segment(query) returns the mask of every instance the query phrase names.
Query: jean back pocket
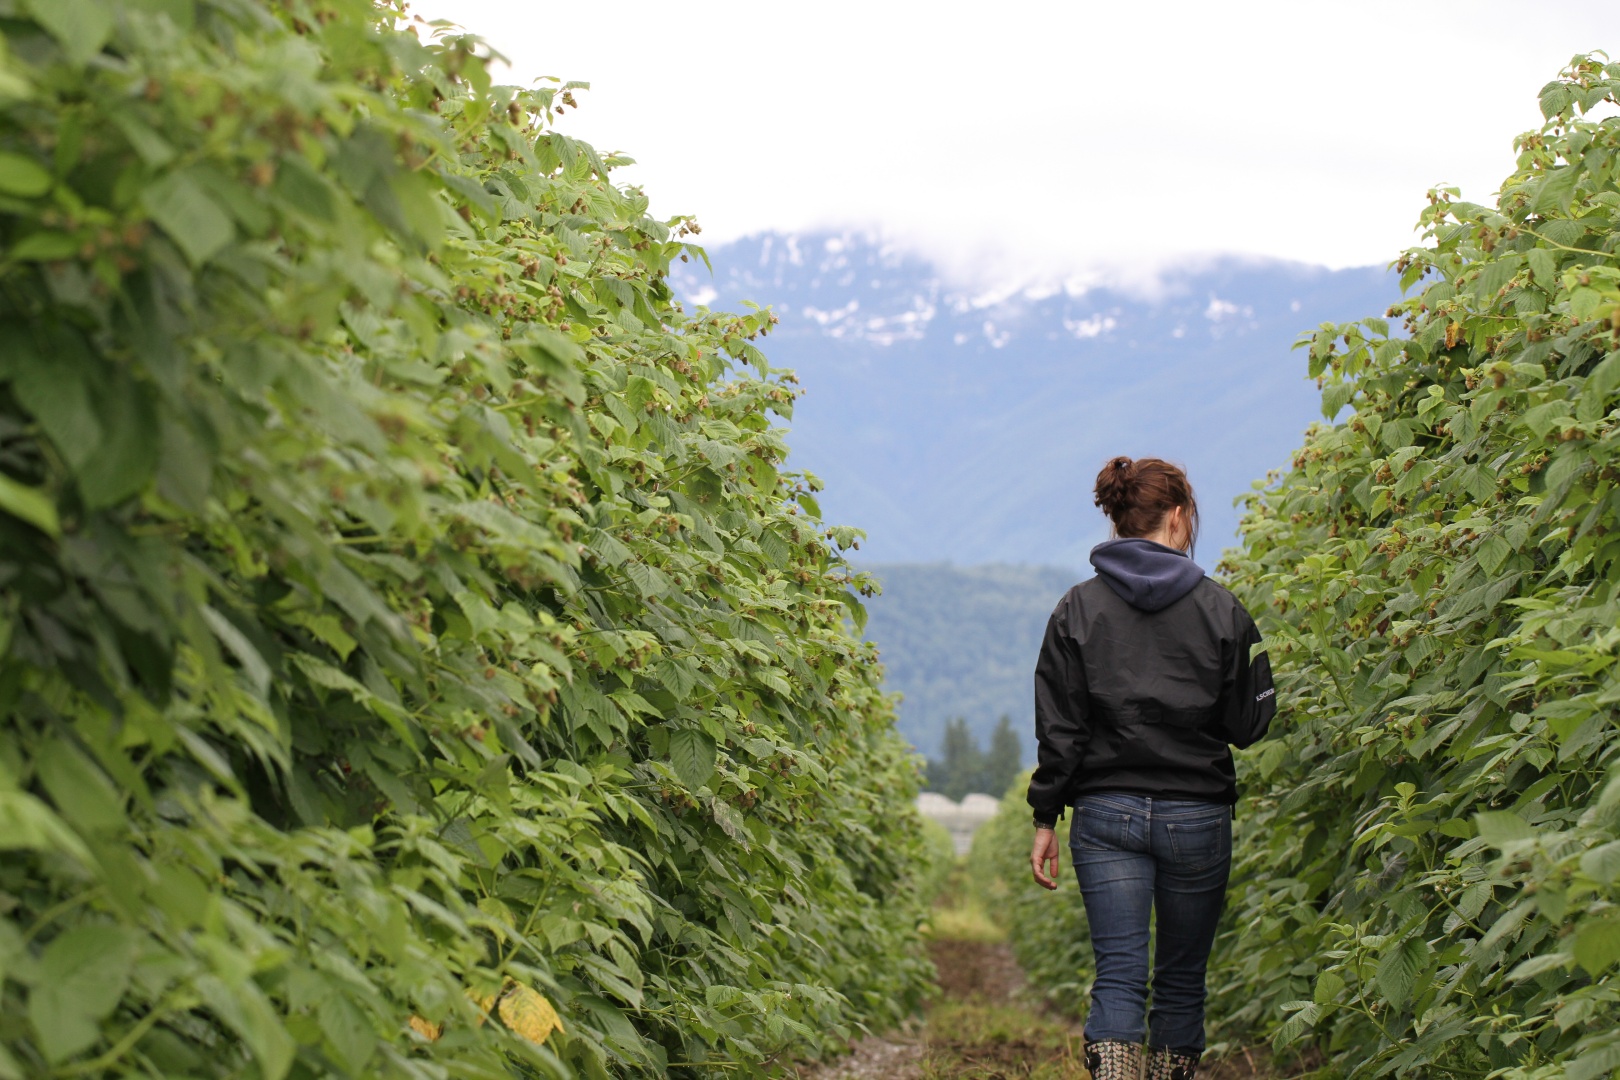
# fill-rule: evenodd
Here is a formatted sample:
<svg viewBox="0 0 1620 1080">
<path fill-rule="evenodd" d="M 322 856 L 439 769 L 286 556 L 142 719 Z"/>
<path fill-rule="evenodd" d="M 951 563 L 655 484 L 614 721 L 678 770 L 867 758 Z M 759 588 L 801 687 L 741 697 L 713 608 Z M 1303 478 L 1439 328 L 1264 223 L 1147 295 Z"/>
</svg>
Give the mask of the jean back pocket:
<svg viewBox="0 0 1620 1080">
<path fill-rule="evenodd" d="M 1224 814 L 1219 817 L 1187 822 L 1171 822 L 1166 825 L 1172 855 L 1179 867 L 1188 870 L 1199 870 L 1214 866 L 1230 857 L 1230 818 Z"/>
<path fill-rule="evenodd" d="M 1100 850 L 1124 850 L 1131 819 L 1130 814 L 1089 807 L 1082 804 L 1076 806 L 1070 834 L 1070 842 L 1072 847 Z"/>
</svg>

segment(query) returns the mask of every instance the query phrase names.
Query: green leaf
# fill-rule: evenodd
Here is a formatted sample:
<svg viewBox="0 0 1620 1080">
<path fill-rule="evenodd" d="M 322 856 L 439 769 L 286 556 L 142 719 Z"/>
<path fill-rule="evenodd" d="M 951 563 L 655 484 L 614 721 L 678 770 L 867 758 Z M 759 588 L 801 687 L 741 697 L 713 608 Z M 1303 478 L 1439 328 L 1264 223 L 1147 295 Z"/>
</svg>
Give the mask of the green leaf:
<svg viewBox="0 0 1620 1080">
<path fill-rule="evenodd" d="M 1620 1068 L 1620 1039 L 1615 1039 L 1606 1044 L 1588 1048 L 1583 1046 L 1574 1060 L 1568 1063 L 1563 1072 L 1563 1080 L 1597 1080 L 1611 1077 L 1615 1069 Z"/>
<path fill-rule="evenodd" d="M 237 658 L 247 682 L 260 698 L 269 697 L 273 674 L 257 649 L 230 620 L 210 606 L 204 606 L 201 610 L 204 620 L 222 644 Z"/>
<path fill-rule="evenodd" d="M 697 674 L 686 661 L 671 658 L 660 661 L 654 668 L 654 674 L 677 700 L 683 700 L 690 694 L 697 684 Z"/>
<path fill-rule="evenodd" d="M 196 181 L 183 172 L 172 173 L 147 189 L 143 196 L 145 204 L 154 221 L 171 237 L 194 266 L 201 266 L 234 240 L 235 231 L 231 218 Z"/>
<path fill-rule="evenodd" d="M 1289 1002 L 1282 1007 L 1293 1012 L 1279 1027 L 1273 1038 L 1273 1050 L 1279 1053 L 1287 1046 L 1299 1038 L 1320 1019 L 1322 1008 L 1313 1002 Z"/>
<path fill-rule="evenodd" d="M 837 599 L 845 606 L 857 634 L 864 632 L 868 620 L 869 614 L 865 606 L 855 594 L 846 590 L 842 590 L 837 595 Z"/>
<path fill-rule="evenodd" d="M 1535 835 L 1530 825 L 1520 816 L 1509 811 L 1487 811 L 1476 814 L 1474 819 L 1480 836 L 1488 845 L 1500 848 L 1507 844 L 1530 839 Z"/>
<path fill-rule="evenodd" d="M 0 510 L 28 523 L 53 537 L 60 535 L 60 525 L 54 502 L 44 491 L 24 485 L 0 472 Z"/>
<path fill-rule="evenodd" d="M 1571 314 L 1578 320 L 1592 319 L 1606 304 L 1607 298 L 1602 291 L 1592 288 L 1578 287 L 1570 294 L 1569 307 Z"/>
<path fill-rule="evenodd" d="M 1530 249 L 1526 257 L 1536 284 L 1547 290 L 1555 289 L 1557 282 L 1557 258 L 1552 251 L 1541 247 Z"/>
<path fill-rule="evenodd" d="M 158 169 L 168 165 L 176 155 L 174 148 L 165 138 L 129 111 L 121 111 L 113 117 L 113 121 L 119 128 L 136 152 L 148 166 Z"/>
<path fill-rule="evenodd" d="M 15 791 L 0 791 L 0 850 L 34 850 L 67 854 L 84 863 L 92 863 L 92 857 L 82 842 L 42 801 L 27 793 Z"/>
<path fill-rule="evenodd" d="M 1500 535 L 1491 535 L 1481 542 L 1476 552 L 1476 557 L 1481 568 L 1489 574 L 1495 574 L 1502 566 L 1513 550 L 1504 537 Z"/>
<path fill-rule="evenodd" d="M 19 402 L 32 413 L 68 464 L 76 470 L 87 464 L 99 448 L 102 436 L 101 426 L 92 407 L 85 377 L 89 371 L 78 364 L 64 363 L 60 356 L 54 364 L 37 357 L 23 365 L 13 383 Z"/>
<path fill-rule="evenodd" d="M 1334 971 L 1323 972 L 1318 978 L 1313 997 L 1314 1002 L 1319 1005 L 1325 1006 L 1333 1004 L 1344 990 L 1346 985 L 1345 980 Z"/>
<path fill-rule="evenodd" d="M 1575 937 L 1574 956 L 1581 967 L 1595 977 L 1620 960 L 1620 918 L 1612 917 L 1604 918 L 1591 918 L 1580 924 Z"/>
<path fill-rule="evenodd" d="M 193 513 L 203 512 L 213 478 L 213 456 L 181 422 L 167 422 L 162 425 L 154 476 L 155 486 L 162 497 Z"/>
<path fill-rule="evenodd" d="M 680 729 L 671 733 L 669 739 L 669 752 L 671 763 L 678 777 L 693 792 L 705 787 L 716 770 L 717 748 L 715 741 L 704 733 L 691 729 Z"/>
<path fill-rule="evenodd" d="M 1567 953 L 1542 953 L 1516 966 L 1506 974 L 1511 981 L 1521 981 L 1533 979 L 1552 971 L 1566 971 L 1569 967 L 1569 957 Z"/>
<path fill-rule="evenodd" d="M 1466 819 L 1445 819 L 1436 827 L 1436 831 L 1443 835 L 1464 839 L 1472 838 L 1475 834 L 1474 825 Z"/>
<path fill-rule="evenodd" d="M 1477 299 L 1483 303 L 1489 303 L 1498 291 L 1509 283 L 1523 265 L 1522 257 L 1515 255 L 1503 255 L 1485 266 L 1481 271 L 1476 283 L 1475 292 Z"/>
<path fill-rule="evenodd" d="M 1359 388 L 1353 380 L 1328 385 L 1323 391 L 1321 409 L 1324 418 L 1333 420 L 1339 413 L 1355 396 Z"/>
<path fill-rule="evenodd" d="M 197 979 L 196 983 L 205 1005 L 239 1035 L 252 1051 L 266 1080 L 281 1080 L 291 1067 L 296 1046 L 276 1012 L 251 979 L 230 983 L 210 974 Z"/>
<path fill-rule="evenodd" d="M 10 248 L 7 254 L 10 259 L 19 262 L 53 262 L 66 260 L 75 256 L 81 247 L 80 242 L 70 235 L 49 231 L 37 231 L 27 235 Z"/>
<path fill-rule="evenodd" d="M 69 930 L 52 941 L 42 954 L 38 978 L 29 993 L 28 1014 L 48 1061 L 61 1062 L 94 1044 L 101 1036 L 99 1023 L 113 1011 L 125 992 L 133 968 L 138 942 L 137 934 L 125 928 L 108 925 L 90 925 Z"/>
<path fill-rule="evenodd" d="M 1600 362 L 1587 378 L 1582 390 L 1583 396 L 1589 394 L 1601 400 L 1607 399 L 1620 384 L 1620 350 L 1611 353 Z"/>
<path fill-rule="evenodd" d="M 333 1049 L 338 1060 L 351 1075 L 363 1075 L 367 1064 L 375 1053 L 377 1039 L 364 1014 L 341 992 L 334 992 L 324 999 L 316 1011 L 322 1032 Z"/>
<path fill-rule="evenodd" d="M 32 158 L 12 152 L 0 152 L 0 193 L 23 198 L 32 198 L 45 194 L 52 185 L 51 173 Z"/>
<path fill-rule="evenodd" d="M 160 447 L 151 432 L 159 428 L 151 391 L 123 375 L 100 387 L 95 395 L 101 436 L 96 453 L 78 465 L 80 491 L 86 505 L 93 509 L 115 505 L 135 495 L 145 487 L 155 473 Z"/>
<path fill-rule="evenodd" d="M 414 236 L 430 248 L 436 247 L 442 242 L 445 235 L 444 213 L 445 205 L 436 195 L 425 176 L 420 173 L 401 172 L 391 177 L 382 190 L 389 192 L 390 199 L 376 198 L 373 204 L 377 210 L 386 204 L 391 212 L 396 205 L 399 216 L 397 224 L 384 214 L 385 221 Z M 371 192 L 375 196 L 379 195 L 376 184 Z"/>
<path fill-rule="evenodd" d="M 1596 847 L 1586 852 L 1581 858 L 1580 864 L 1582 872 L 1594 880 L 1604 884 L 1611 884 L 1620 878 L 1620 839 Z"/>
<path fill-rule="evenodd" d="M 1417 976 L 1421 971 L 1430 953 L 1428 944 L 1420 938 L 1412 937 L 1387 950 L 1381 959 L 1377 971 L 1377 982 L 1384 999 L 1397 1008 L 1402 1007 L 1407 1003 Z"/>
<path fill-rule="evenodd" d="M 1559 491 L 1585 471 L 1590 463 L 1590 456 L 1577 449 L 1578 444 L 1565 444 L 1554 458 L 1546 472 L 1546 486 L 1549 491 Z"/>
<path fill-rule="evenodd" d="M 102 770 L 69 742 L 54 738 L 41 750 L 37 759 L 37 769 L 47 792 L 63 817 L 86 832 L 117 830 L 126 824 L 122 797 Z"/>
<path fill-rule="evenodd" d="M 748 841 L 748 834 L 741 815 L 732 807 L 717 797 L 712 804 L 712 818 L 730 838 L 746 845 Z"/>
<path fill-rule="evenodd" d="M 1576 165 L 1567 165 L 1552 170 L 1542 182 L 1533 202 L 1532 209 L 1538 212 L 1544 212 L 1555 208 L 1561 212 L 1568 213 L 1573 200 L 1576 182 L 1581 174 L 1581 168 Z"/>
<path fill-rule="evenodd" d="M 35 20 L 58 41 L 71 64 L 81 66 L 99 51 L 110 35 L 114 24 L 113 13 L 109 5 L 101 0 L 26 0 L 26 7 Z"/>
<path fill-rule="evenodd" d="M 1564 401 L 1550 401 L 1526 411 L 1520 420 L 1539 438 L 1544 438 L 1554 425 L 1560 420 L 1568 417 L 1570 411 L 1568 403 Z"/>
<path fill-rule="evenodd" d="M 1539 106 L 1544 117 L 1549 120 L 1558 115 L 1574 101 L 1573 93 L 1567 84 L 1561 81 L 1554 81 L 1545 85 L 1539 93 Z"/>
<path fill-rule="evenodd" d="M 640 412 L 654 399 L 657 389 L 656 384 L 643 376 L 633 375 L 628 380 L 625 393 L 625 401 L 633 411 Z"/>
<path fill-rule="evenodd" d="M 289 155 L 281 161 L 276 176 L 275 191 L 289 210 L 327 223 L 335 219 L 336 212 L 336 197 L 331 182 L 323 175 L 316 172 L 300 155 Z"/>
</svg>

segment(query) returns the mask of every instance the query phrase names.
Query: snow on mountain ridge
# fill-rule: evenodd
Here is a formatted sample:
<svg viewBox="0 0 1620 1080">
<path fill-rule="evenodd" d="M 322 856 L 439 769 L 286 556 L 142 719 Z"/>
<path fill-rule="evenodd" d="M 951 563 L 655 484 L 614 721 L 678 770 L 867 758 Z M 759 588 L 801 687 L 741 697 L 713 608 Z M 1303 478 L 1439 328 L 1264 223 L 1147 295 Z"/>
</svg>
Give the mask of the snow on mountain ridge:
<svg viewBox="0 0 1620 1080">
<path fill-rule="evenodd" d="M 1253 305 L 1240 305 L 1211 293 L 1200 299 L 1188 292 L 1199 272 L 1162 273 L 1155 288 L 1145 290 L 1113 280 L 1100 271 L 967 287 L 951 284 L 935 267 L 893 242 L 848 232 L 839 234 L 804 236 L 765 234 L 728 244 L 723 250 L 743 256 L 717 261 L 712 276 L 699 267 L 680 267 L 672 280 L 680 298 L 694 306 L 735 305 L 745 300 L 771 304 L 787 334 L 810 329 L 834 340 L 859 341 L 883 347 L 929 339 L 937 320 L 939 339 L 960 347 L 979 340 L 998 350 L 1032 329 L 1050 341 L 1063 339 L 1059 326 L 1076 340 L 1106 338 L 1133 328 L 1120 299 L 1147 305 L 1173 317 L 1174 325 L 1163 332 L 1174 338 L 1185 338 L 1190 320 L 1201 315 L 1211 336 L 1220 337 L 1238 328 L 1255 330 Z"/>
<path fill-rule="evenodd" d="M 771 306 L 781 320 L 763 347 L 774 366 L 796 369 L 807 391 L 791 421 L 792 464 L 827 480 L 822 506 L 829 519 L 869 530 L 863 554 L 880 561 L 1006 562 L 1084 567 L 1086 550 L 1107 532 L 1087 493 L 1097 467 L 1114 453 L 1155 454 L 1186 462 L 1199 491 L 1210 551 L 1229 543 L 1238 520 L 1231 501 L 1292 453 L 1320 400 L 1292 346 L 1300 333 L 1327 319 L 1342 320 L 1382 310 L 1399 294 L 1389 273 L 1377 267 L 1343 271 L 1233 258 L 1162 273 L 1151 290 L 1096 271 L 1037 281 L 962 284 L 896 243 L 848 232 L 754 237 L 708 250 L 715 272 L 693 263 L 680 266 L 670 282 L 685 302 L 736 310 L 748 301 Z"/>
</svg>

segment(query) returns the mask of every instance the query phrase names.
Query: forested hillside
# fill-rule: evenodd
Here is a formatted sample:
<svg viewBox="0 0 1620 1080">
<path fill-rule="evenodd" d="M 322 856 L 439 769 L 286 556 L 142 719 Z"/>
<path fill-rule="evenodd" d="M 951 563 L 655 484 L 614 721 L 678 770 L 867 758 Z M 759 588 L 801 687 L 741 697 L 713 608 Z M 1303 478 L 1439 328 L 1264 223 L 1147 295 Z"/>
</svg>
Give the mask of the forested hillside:
<svg viewBox="0 0 1620 1080">
<path fill-rule="evenodd" d="M 1087 553 L 1108 531 L 1089 494 L 1098 467 L 1116 453 L 1165 455 L 1185 463 L 1201 498 L 1206 523 L 1200 552 L 1212 567 L 1222 548 L 1236 543 L 1236 498 L 1292 449 L 1317 411 L 1316 393 L 1291 345 L 1301 327 L 1382 309 L 1400 296 L 1396 276 L 1382 267 L 1339 270 L 1259 260 L 1216 260 L 1167 268 L 1152 287 L 1096 274 L 1065 281 L 958 284 L 928 260 L 897 245 L 850 233 L 758 236 L 709 249 L 714 272 L 698 261 L 675 267 L 671 285 L 688 301 L 735 309 L 747 302 L 771 305 L 781 321 L 772 338 L 772 359 L 795 367 L 807 390 L 792 419 L 794 464 L 827 480 L 826 512 L 868 531 L 860 556 L 882 563 L 1012 564 L 1085 568 Z"/>
<path fill-rule="evenodd" d="M 1047 567 L 875 564 L 864 566 L 880 584 L 883 592 L 869 601 L 866 637 L 878 646 L 885 671 L 884 689 L 904 695 L 898 707 L 900 733 L 927 756 L 941 756 L 947 721 L 962 717 L 981 746 L 985 748 L 1000 717 L 1010 717 L 1027 760 L 1033 760 L 1032 676 L 1036 654 L 1052 607 L 1079 578 L 1069 570 Z"/>
<path fill-rule="evenodd" d="M 759 351 L 769 314 L 684 313 L 666 283 L 691 223 L 649 219 L 644 195 L 613 183 L 617 160 L 549 129 L 573 88 L 491 86 L 487 49 L 471 38 L 418 39 L 395 4 L 353 0 L 63 0 L 5 5 L 0 25 L 0 865 L 0 1077 L 453 1077 L 755 1074 L 909 1013 L 929 977 L 916 937 L 921 846 L 911 754 L 895 732 L 872 649 L 857 638 L 865 580 L 842 557 L 852 532 L 821 523 L 809 480 L 782 469 L 796 385 Z"/>
<path fill-rule="evenodd" d="M 1494 206 L 1474 205 L 1436 189 L 1421 217 L 1430 242 L 1398 259 L 1407 299 L 1356 322 L 1324 326 L 1305 340 L 1327 418 L 1350 406 L 1345 422 L 1314 427 L 1280 479 L 1251 496 L 1244 524 L 1245 547 L 1221 568 L 1266 629 L 1281 709 L 1271 737 L 1244 756 L 1233 889 L 1210 983 L 1220 1034 L 1235 1040 L 1272 1039 L 1281 1053 L 1314 1052 L 1347 1075 L 1595 1079 L 1620 1069 L 1620 773 L 1620 666 L 1620 117 L 1620 66 L 1582 57 L 1539 95 L 1547 124 L 1516 141 L 1517 161 Z M 1017 944 L 1035 976 L 1065 1002 L 1085 976 L 1084 924 L 1075 901 L 1039 896 L 1007 831 L 1027 832 L 1022 812 L 1008 811 L 1000 845 L 987 833 L 979 858 L 999 864 Z"/>
</svg>

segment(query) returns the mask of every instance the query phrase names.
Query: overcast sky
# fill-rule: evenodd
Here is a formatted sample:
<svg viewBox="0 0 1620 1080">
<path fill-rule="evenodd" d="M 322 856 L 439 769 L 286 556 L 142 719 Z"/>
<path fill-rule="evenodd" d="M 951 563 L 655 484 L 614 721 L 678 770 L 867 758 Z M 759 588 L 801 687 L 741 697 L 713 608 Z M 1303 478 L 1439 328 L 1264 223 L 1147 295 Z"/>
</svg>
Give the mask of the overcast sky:
<svg viewBox="0 0 1620 1080">
<path fill-rule="evenodd" d="M 1284 257 L 1338 267 L 1387 261 L 1415 239 L 1411 228 L 1429 187 L 1443 181 L 1484 202 L 1512 166 L 1512 136 L 1539 123 L 1536 92 L 1578 51 L 1606 48 L 1620 56 L 1620 3 L 1561 0 L 1247 3 L 1005 0 L 972 3 L 823 0 L 815 4 L 684 0 L 548 3 L 531 0 L 416 0 L 418 14 L 454 20 L 484 37 L 511 60 L 513 83 L 551 75 L 593 84 L 559 127 L 605 150 L 622 150 L 638 160 L 618 177 L 646 188 L 657 214 L 696 213 L 709 244 L 764 229 L 861 226 L 910 243 L 970 277 L 1058 273 L 1225 253 Z"/>
</svg>

